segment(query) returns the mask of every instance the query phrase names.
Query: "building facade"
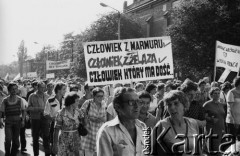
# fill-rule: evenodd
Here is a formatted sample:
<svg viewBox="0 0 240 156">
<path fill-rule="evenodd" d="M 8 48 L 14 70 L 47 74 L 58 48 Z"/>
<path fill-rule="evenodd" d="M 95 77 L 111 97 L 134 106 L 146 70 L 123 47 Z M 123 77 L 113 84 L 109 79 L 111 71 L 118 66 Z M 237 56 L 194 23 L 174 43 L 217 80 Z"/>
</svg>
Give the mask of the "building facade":
<svg viewBox="0 0 240 156">
<path fill-rule="evenodd" d="M 126 14 L 130 16 L 133 16 L 139 19 L 143 27 L 146 31 L 145 32 L 145 37 L 151 37 L 164 36 L 167 26 L 171 24 L 171 21 L 168 15 L 169 14 L 168 12 L 171 8 L 176 7 L 180 4 L 180 0 L 134 0 L 132 4 L 128 5 L 127 6 L 127 2 L 124 3 L 124 14 Z"/>
</svg>

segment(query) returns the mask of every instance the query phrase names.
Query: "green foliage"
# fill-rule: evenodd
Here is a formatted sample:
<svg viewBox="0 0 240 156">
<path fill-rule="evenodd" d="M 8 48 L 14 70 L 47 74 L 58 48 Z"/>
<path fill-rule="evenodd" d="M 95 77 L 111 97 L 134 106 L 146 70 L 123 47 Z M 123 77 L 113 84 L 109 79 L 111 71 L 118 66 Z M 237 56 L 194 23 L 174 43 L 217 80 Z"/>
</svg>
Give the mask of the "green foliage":
<svg viewBox="0 0 240 156">
<path fill-rule="evenodd" d="M 170 12 L 170 16 L 172 20 L 172 23 L 168 29 L 166 34 L 171 36 L 173 48 L 173 53 L 175 68 L 178 68 L 182 73 L 183 78 L 188 78 L 197 79 L 201 78 L 205 76 L 212 76 L 214 72 L 215 46 L 217 40 L 226 43 L 236 45 L 240 45 L 240 17 L 239 11 L 235 10 L 230 10 L 222 1 L 198 0 L 194 0 L 190 1 L 184 1 L 179 7 L 174 9 Z"/>
<path fill-rule="evenodd" d="M 80 34 L 75 36 L 74 42 L 74 46 L 77 52 L 77 59 L 75 63 L 75 66 L 72 71 L 73 73 L 71 74 L 79 76 L 86 79 L 87 75 L 86 70 L 85 60 L 84 56 L 84 52 L 82 44 L 84 42 L 96 41 L 117 40 L 118 38 L 118 23 L 119 15 L 116 13 L 111 13 L 106 15 L 102 15 L 98 20 L 93 23 L 90 27 Z M 139 23 L 135 19 L 131 19 L 131 18 L 124 15 L 121 15 L 121 39 L 139 38 L 144 36 L 143 34 L 143 30 Z"/>
</svg>

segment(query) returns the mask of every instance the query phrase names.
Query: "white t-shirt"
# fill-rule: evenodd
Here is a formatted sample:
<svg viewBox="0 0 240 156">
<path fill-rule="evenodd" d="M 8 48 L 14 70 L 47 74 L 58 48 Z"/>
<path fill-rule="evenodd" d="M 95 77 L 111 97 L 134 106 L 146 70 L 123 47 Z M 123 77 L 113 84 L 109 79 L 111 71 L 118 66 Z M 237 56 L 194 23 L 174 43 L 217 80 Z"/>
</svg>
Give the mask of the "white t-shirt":
<svg viewBox="0 0 240 156">
<path fill-rule="evenodd" d="M 228 103 L 227 104 L 227 112 L 226 123 L 231 123 L 240 124 L 240 110 L 239 112 L 240 108 L 240 92 L 238 91 L 234 88 L 228 92 L 227 97 L 227 99 L 226 97 Z M 232 107 L 230 107 L 229 102 L 235 102 Z M 234 121 L 231 113 L 232 112 L 235 114 L 235 118 Z"/>
<path fill-rule="evenodd" d="M 158 105 L 157 104 L 157 99 L 154 95 L 153 98 L 152 102 L 151 100 L 150 106 L 148 111 L 150 112 L 154 112 Z"/>
</svg>

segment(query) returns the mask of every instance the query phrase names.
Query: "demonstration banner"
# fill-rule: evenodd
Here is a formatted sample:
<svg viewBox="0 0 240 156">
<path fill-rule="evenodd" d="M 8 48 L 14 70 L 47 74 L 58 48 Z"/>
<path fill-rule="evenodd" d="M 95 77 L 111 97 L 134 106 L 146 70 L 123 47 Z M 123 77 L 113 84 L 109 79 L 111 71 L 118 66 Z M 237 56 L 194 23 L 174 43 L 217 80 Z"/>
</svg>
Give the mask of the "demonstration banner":
<svg viewBox="0 0 240 156">
<path fill-rule="evenodd" d="M 136 81 L 156 80 L 173 78 L 173 61 L 172 52 L 171 41 L 170 37 L 155 37 L 153 38 L 144 38 L 136 39 L 118 40 L 108 41 L 92 42 L 84 43 L 84 50 L 87 73 L 88 82 L 92 85 L 103 85 L 117 83 L 122 83 Z"/>
<path fill-rule="evenodd" d="M 218 82 L 222 82 L 223 83 L 228 80 L 231 81 L 232 81 L 235 76 L 239 73 L 240 65 L 240 47 L 238 46 L 231 45 L 222 43 L 218 41 L 216 43 L 216 49 L 215 68 L 215 80 L 218 80 Z"/>
<path fill-rule="evenodd" d="M 46 78 L 52 79 L 50 78 L 55 78 L 55 73 L 48 73 L 50 74 L 46 74 Z"/>
<path fill-rule="evenodd" d="M 48 61 L 47 59 L 46 64 L 46 69 L 49 70 L 57 70 L 66 69 L 70 69 L 70 60 L 68 59 L 69 60 L 59 61 Z"/>
<path fill-rule="evenodd" d="M 34 78 L 38 77 L 37 74 L 37 72 L 28 72 L 27 75 L 28 78 Z"/>
</svg>

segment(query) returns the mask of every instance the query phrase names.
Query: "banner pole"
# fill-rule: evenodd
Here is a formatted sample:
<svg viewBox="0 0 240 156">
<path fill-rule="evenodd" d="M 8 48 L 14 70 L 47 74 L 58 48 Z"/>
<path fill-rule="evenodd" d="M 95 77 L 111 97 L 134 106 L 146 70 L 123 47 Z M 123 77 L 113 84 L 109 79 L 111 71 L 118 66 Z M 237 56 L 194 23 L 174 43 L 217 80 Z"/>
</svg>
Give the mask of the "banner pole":
<svg viewBox="0 0 240 156">
<path fill-rule="evenodd" d="M 216 81 L 216 59 L 217 55 L 216 57 L 217 53 L 217 42 L 219 41 L 216 41 L 215 46 L 215 56 L 214 69 L 214 80 L 212 81 Z"/>
</svg>

